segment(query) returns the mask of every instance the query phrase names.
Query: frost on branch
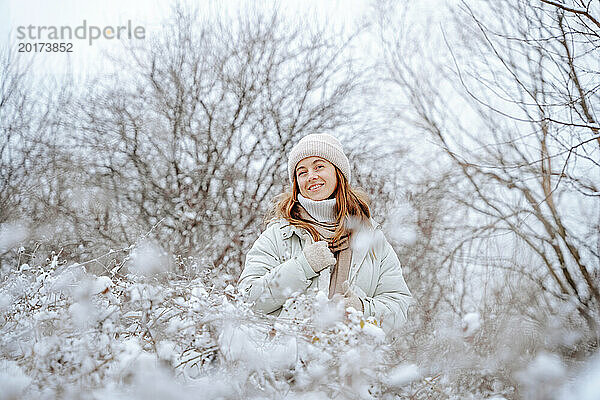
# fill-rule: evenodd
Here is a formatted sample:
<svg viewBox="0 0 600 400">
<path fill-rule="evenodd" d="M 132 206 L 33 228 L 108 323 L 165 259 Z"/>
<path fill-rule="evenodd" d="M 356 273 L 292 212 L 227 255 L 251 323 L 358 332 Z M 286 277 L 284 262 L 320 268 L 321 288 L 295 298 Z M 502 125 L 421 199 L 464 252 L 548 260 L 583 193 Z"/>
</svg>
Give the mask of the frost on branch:
<svg viewBox="0 0 600 400">
<path fill-rule="evenodd" d="M 126 256 L 123 265 L 141 264 L 127 272 L 99 276 L 89 273 L 84 264 L 67 264 L 54 255 L 40 265 L 29 259 L 27 265 L 14 266 L 0 286 L 0 380 L 3 399 L 52 398 L 71 398 L 194 399 L 201 393 L 207 398 L 337 398 L 362 399 L 379 398 L 452 399 L 475 394 L 483 398 L 517 398 L 517 394 L 536 398 L 553 398 L 562 393 L 579 393 L 583 399 L 596 389 L 584 377 L 597 375 L 596 363 L 574 368 L 549 350 L 526 354 L 530 341 L 547 340 L 551 349 L 553 336 L 543 333 L 528 332 L 520 320 L 471 312 L 455 320 L 449 317 L 434 323 L 433 330 L 419 331 L 414 317 L 393 341 L 386 337 L 381 328 L 344 304 L 318 292 L 295 295 L 285 306 L 290 312 L 279 318 L 255 314 L 234 287 L 205 270 L 203 274 L 193 260 L 178 257 L 170 259 L 158 252 L 159 260 L 135 252 Z M 581 382 L 576 391 L 567 386 L 574 381 Z M 172 271 L 193 271 L 187 276 Z M 151 273 L 142 266 L 152 265 Z"/>
<path fill-rule="evenodd" d="M 46 264 L 26 269 L 14 267 L 0 288 L 0 311 L 2 316 L 0 328 L 0 376 L 4 398 L 196 398 L 199 392 L 211 398 L 260 398 L 286 395 L 297 396 L 368 398 L 397 390 L 418 377 L 412 366 L 402 367 L 398 357 L 394 358 L 380 328 L 366 321 L 353 309 L 344 310 L 342 303 L 331 303 L 320 294 L 299 296 L 295 301 L 306 314 L 319 317 L 303 319 L 301 313 L 292 318 L 275 319 L 254 314 L 232 287 L 217 287 L 207 278 L 182 279 L 168 273 L 159 265 L 166 260 L 149 260 L 147 251 L 141 258 L 135 253 L 132 263 L 140 262 L 140 269 L 126 275 L 96 276 L 87 272 L 85 266 L 77 264 L 67 265 L 50 258 Z M 142 265 L 153 265 L 153 274 L 148 275 Z"/>
</svg>

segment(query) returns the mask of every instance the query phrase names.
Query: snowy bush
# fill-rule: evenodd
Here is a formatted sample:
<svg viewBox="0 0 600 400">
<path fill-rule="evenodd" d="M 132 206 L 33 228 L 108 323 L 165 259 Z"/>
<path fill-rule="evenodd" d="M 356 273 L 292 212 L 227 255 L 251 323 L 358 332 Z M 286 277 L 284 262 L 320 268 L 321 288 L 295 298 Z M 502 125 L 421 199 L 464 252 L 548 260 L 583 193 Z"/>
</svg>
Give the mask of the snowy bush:
<svg viewBox="0 0 600 400">
<path fill-rule="evenodd" d="M 355 311 L 330 302 L 320 293 L 300 296 L 294 300 L 303 306 L 307 316 L 319 314 L 320 318 L 304 318 L 300 315 L 292 321 L 256 315 L 242 302 L 233 286 L 217 286 L 210 277 L 184 278 L 168 272 L 138 275 L 95 276 L 78 264 L 67 265 L 55 256 L 43 265 L 17 267 L 6 276 L 1 288 L 0 380 L 5 383 L 1 398 L 145 398 L 196 398 L 200 392 L 204 398 L 320 398 L 324 397 L 367 398 L 392 396 L 420 377 L 415 365 L 408 365 L 393 351 L 382 330 L 371 322 L 365 320 Z"/>
<path fill-rule="evenodd" d="M 353 309 L 344 310 L 341 303 L 330 301 L 321 293 L 302 294 L 292 300 L 300 311 L 293 319 L 277 319 L 256 314 L 241 299 L 234 287 L 212 277 L 208 271 L 188 277 L 153 266 L 150 274 L 133 251 L 134 269 L 145 274 L 121 273 L 103 276 L 91 275 L 82 264 L 67 264 L 54 255 L 41 265 L 22 264 L 7 275 L 0 289 L 0 367 L 1 399 L 42 398 L 93 398 L 97 399 L 132 398 L 184 399 L 189 398 L 247 398 L 452 399 L 474 396 L 482 398 L 549 398 L 566 390 L 569 379 L 580 372 L 581 392 L 586 394 L 594 389 L 586 379 L 597 372 L 596 364 L 571 366 L 554 353 L 525 354 L 530 348 L 526 339 L 508 341 L 517 324 L 508 318 L 486 321 L 477 313 L 466 314 L 462 320 L 438 321 L 434 332 L 421 332 L 415 318 L 392 342 L 373 321 L 367 321 Z M 191 260 L 178 258 L 169 262 L 178 265 L 178 270 L 200 270 Z"/>
</svg>

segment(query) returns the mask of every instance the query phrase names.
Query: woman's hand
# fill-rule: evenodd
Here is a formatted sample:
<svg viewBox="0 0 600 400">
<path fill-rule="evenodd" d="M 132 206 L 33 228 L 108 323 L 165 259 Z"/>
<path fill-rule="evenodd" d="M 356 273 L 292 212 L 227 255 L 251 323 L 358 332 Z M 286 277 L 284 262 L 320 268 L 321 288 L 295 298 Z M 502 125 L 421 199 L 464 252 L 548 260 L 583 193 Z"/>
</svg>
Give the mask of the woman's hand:
<svg viewBox="0 0 600 400">
<path fill-rule="evenodd" d="M 334 264 L 335 266 L 336 260 L 333 254 L 329 249 L 326 241 L 320 241 L 308 244 L 304 247 L 303 251 L 306 259 L 314 271 L 318 273 L 324 269 Z"/>
<path fill-rule="evenodd" d="M 359 297 L 355 294 L 351 292 L 345 297 L 345 303 L 347 307 L 352 307 L 358 311 L 364 312 L 364 307 L 363 303 Z"/>
<path fill-rule="evenodd" d="M 344 281 L 342 285 L 344 292 L 344 298 L 346 306 L 350 306 L 359 311 L 364 311 L 364 306 L 362 301 L 359 296 L 356 295 L 351 289 L 348 281 Z"/>
</svg>

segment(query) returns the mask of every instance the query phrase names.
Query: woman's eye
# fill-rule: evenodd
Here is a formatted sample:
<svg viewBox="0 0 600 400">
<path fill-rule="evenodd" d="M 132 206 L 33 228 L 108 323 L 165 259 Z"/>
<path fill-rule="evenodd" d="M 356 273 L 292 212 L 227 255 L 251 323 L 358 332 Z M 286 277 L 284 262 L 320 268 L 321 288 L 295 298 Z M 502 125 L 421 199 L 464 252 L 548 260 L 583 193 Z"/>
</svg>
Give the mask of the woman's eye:
<svg viewBox="0 0 600 400">
<path fill-rule="evenodd" d="M 305 173 L 306 175 L 306 171 L 300 171 L 302 172 L 298 172 L 298 175 L 299 177 L 304 175 Z"/>
<path fill-rule="evenodd" d="M 318 165 L 317 164 L 316 169 L 320 169 L 324 167 L 322 165 Z"/>
</svg>

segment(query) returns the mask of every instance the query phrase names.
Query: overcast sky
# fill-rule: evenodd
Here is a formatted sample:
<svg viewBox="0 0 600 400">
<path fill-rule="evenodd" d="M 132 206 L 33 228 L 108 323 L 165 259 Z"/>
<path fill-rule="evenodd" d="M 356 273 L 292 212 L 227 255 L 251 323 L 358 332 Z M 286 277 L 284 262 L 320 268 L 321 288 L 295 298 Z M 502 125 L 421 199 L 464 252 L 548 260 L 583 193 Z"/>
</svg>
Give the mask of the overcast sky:
<svg viewBox="0 0 600 400">
<path fill-rule="evenodd" d="M 81 25 L 84 19 L 88 24 L 100 27 L 126 25 L 129 20 L 133 26 L 144 26 L 147 38 L 161 30 L 164 21 L 170 14 L 172 0 L 92 0 L 88 1 L 74 0 L 0 0 L 0 43 L 9 44 L 12 48 L 25 41 L 17 39 L 17 26 L 69 26 L 73 29 Z M 73 53 L 39 53 L 34 55 L 34 64 L 36 72 L 64 72 L 70 66 L 75 75 L 95 74 L 96 72 L 110 70 L 111 66 L 109 59 L 103 55 L 108 51 L 112 53 L 120 48 L 122 43 L 117 40 L 97 40 L 90 46 L 85 40 L 73 40 Z M 279 0 L 280 10 L 291 15 L 307 15 L 311 18 L 317 18 L 328 24 L 343 24 L 351 26 L 365 16 L 370 9 L 371 2 L 367 0 Z M 238 0 L 221 1 L 213 0 L 188 0 L 190 4 L 195 4 L 203 15 L 210 15 L 224 9 L 235 10 L 248 1 Z M 410 6 L 419 9 L 414 15 L 424 19 L 440 15 L 441 5 L 447 0 L 420 0 Z M 254 4 L 270 7 L 275 1 L 262 1 Z"/>
<path fill-rule="evenodd" d="M 169 16 L 172 0 L 101 0 L 84 1 L 78 0 L 0 0 L 0 33 L 3 43 L 9 43 L 13 47 L 24 41 L 17 38 L 17 26 L 69 26 L 73 29 L 82 25 L 83 20 L 87 20 L 87 25 L 94 25 L 100 27 L 126 25 L 129 19 L 134 26 L 144 26 L 147 38 L 159 31 L 165 18 Z M 63 72 L 70 63 L 74 74 L 83 74 L 111 68 L 108 59 L 103 56 L 104 52 L 117 50 L 121 43 L 117 40 L 98 40 L 90 46 L 85 40 L 73 40 L 73 53 L 44 53 L 35 55 L 34 65 L 41 70 L 52 72 Z M 351 24 L 365 13 L 369 5 L 369 1 L 357 0 L 334 0 L 330 1 L 310 0 L 300 1 L 280 1 L 282 11 L 290 14 L 309 13 L 315 17 L 331 22 Z M 223 7 L 233 10 L 239 7 L 240 0 L 224 1 L 205 0 L 190 3 L 198 6 L 202 14 L 208 15 Z M 271 4 L 274 2 L 264 2 L 256 4 Z"/>
</svg>

